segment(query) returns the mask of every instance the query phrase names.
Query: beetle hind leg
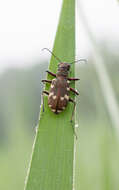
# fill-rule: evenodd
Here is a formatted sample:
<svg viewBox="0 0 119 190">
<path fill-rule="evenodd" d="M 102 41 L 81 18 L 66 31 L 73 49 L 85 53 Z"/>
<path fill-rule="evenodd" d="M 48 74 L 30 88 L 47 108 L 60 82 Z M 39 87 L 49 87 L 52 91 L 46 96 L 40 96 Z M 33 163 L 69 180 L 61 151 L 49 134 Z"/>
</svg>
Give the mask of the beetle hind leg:
<svg viewBox="0 0 119 190">
<path fill-rule="evenodd" d="M 71 117 L 71 121 L 70 119 L 71 123 L 73 120 L 73 118 L 75 110 L 76 103 L 73 99 L 69 98 L 69 101 L 73 103 L 74 105 Z"/>
<path fill-rule="evenodd" d="M 76 103 L 73 99 L 69 98 L 69 101 L 73 103 L 74 105 L 71 117 L 71 120 L 70 120 L 73 130 L 74 134 L 77 140 L 77 135 L 75 129 L 75 127 L 73 123 L 73 118 L 75 111 Z"/>
<path fill-rule="evenodd" d="M 79 94 L 75 89 L 71 88 L 70 87 L 70 91 L 74 92 L 76 95 L 80 95 Z"/>
<path fill-rule="evenodd" d="M 44 94 L 49 95 L 49 92 L 45 90 L 41 92 L 43 93 L 42 94 L 43 106 L 43 113 L 44 111 Z"/>
</svg>

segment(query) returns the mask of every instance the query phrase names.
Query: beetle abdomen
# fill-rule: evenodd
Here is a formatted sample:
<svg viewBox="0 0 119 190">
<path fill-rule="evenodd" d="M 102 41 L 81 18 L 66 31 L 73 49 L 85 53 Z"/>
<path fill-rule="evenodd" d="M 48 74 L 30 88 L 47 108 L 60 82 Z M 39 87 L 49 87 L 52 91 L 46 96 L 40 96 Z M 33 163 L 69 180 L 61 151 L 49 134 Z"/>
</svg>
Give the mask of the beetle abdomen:
<svg viewBox="0 0 119 190">
<path fill-rule="evenodd" d="M 49 94 L 48 99 L 48 104 L 52 111 L 57 114 L 61 112 L 66 108 L 69 98 L 69 90 L 70 92 L 69 84 L 68 84 L 66 79 L 61 77 L 59 77 L 57 78 L 52 80 L 52 81 Z"/>
</svg>

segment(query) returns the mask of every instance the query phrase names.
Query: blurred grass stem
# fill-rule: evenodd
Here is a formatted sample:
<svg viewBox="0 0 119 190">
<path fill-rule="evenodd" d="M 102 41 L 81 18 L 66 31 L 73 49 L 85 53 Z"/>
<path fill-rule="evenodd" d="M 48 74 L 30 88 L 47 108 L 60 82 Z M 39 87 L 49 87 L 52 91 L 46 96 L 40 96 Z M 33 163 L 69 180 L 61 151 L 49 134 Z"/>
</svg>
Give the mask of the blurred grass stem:
<svg viewBox="0 0 119 190">
<path fill-rule="evenodd" d="M 113 88 L 111 84 L 111 83 L 107 70 L 105 66 L 104 61 L 100 53 L 100 51 L 98 47 L 98 45 L 96 41 L 88 23 L 88 21 L 85 16 L 84 11 L 83 13 L 81 2 L 78 1 L 78 6 L 77 6 L 80 11 L 79 10 L 80 18 L 82 19 L 84 27 L 87 33 L 87 35 L 92 46 L 92 50 L 95 62 L 94 65 L 95 68 L 99 79 L 100 84 L 104 98 L 104 99 L 106 103 L 108 112 L 110 116 L 112 123 L 112 127 L 113 125 L 119 135 L 119 109 L 118 105 Z"/>
</svg>

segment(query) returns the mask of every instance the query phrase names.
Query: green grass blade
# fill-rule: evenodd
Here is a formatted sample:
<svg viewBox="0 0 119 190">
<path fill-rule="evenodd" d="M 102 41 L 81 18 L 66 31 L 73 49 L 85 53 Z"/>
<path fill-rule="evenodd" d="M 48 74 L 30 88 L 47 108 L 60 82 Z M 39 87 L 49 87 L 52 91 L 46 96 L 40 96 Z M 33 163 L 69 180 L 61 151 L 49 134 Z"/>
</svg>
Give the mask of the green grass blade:
<svg viewBox="0 0 119 190">
<path fill-rule="evenodd" d="M 36 138 L 34 145 L 31 163 L 28 176 L 26 181 L 25 190 L 72 190 L 73 178 L 73 168 L 74 136 L 73 129 L 70 120 L 72 112 L 73 106 L 70 102 L 65 111 L 59 114 L 60 115 L 55 115 L 49 108 L 47 104 L 47 98 L 46 96 L 44 102 L 45 106 L 45 110 L 44 114 L 41 109 L 40 117 L 39 126 L 37 133 Z M 58 27 L 54 44 L 53 52 L 63 61 L 70 62 L 74 61 L 75 57 L 75 0 L 64 0 L 62 8 Z M 52 55 L 49 68 L 52 72 L 56 73 L 57 67 L 57 61 Z M 71 72 L 71 76 L 74 76 L 74 65 L 72 65 Z M 46 85 L 46 89 L 49 90 L 49 85 Z M 49 76 L 46 78 L 51 79 L 51 77 Z"/>
</svg>

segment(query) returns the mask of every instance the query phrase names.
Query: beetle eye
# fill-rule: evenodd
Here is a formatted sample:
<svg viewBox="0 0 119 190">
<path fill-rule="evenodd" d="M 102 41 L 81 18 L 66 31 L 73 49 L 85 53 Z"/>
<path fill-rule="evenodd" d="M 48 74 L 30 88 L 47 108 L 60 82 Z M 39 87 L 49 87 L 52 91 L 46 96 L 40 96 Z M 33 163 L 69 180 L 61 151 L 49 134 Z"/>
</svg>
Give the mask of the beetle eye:
<svg viewBox="0 0 119 190">
<path fill-rule="evenodd" d="M 68 65 L 68 70 L 70 70 L 70 65 Z"/>
</svg>

